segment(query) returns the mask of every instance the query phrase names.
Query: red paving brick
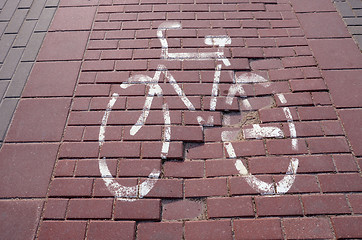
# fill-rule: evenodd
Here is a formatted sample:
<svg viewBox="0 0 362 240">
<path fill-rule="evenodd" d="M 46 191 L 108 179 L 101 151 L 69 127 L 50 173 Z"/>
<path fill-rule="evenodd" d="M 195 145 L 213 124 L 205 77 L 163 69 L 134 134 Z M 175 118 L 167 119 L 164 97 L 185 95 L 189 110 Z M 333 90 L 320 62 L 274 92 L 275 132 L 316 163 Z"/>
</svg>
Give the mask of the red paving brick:
<svg viewBox="0 0 362 240">
<path fill-rule="evenodd" d="M 70 102 L 70 98 L 51 98 L 47 99 L 43 98 L 34 98 L 32 99 L 25 99 L 21 100 L 15 114 L 13 121 L 6 139 L 9 142 L 31 142 L 54 141 L 60 141 L 63 133 L 66 122 L 67 116 L 69 110 Z"/>
<path fill-rule="evenodd" d="M 44 97 L 65 96 L 69 97 L 73 96 L 74 90 L 78 76 L 80 68 L 80 62 L 47 62 L 43 63 L 36 63 L 30 76 L 26 88 L 23 93 L 23 97 Z"/>
<path fill-rule="evenodd" d="M 1 237 L 3 239 L 31 239 L 35 238 L 37 226 L 40 219 L 41 211 L 43 204 L 43 200 L 0 200 L 0 209 L 1 213 L 0 217 L 1 225 L 0 223 Z"/>
<path fill-rule="evenodd" d="M 121 0 L 61 0 L 35 63 L 0 152 L 0 206 L 4 223 L 0 227 L 0 239 L 11 239 L 15 232 L 17 239 L 124 239 L 131 240 L 154 239 L 306 239 L 361 238 L 361 162 L 362 151 L 360 141 L 361 110 L 360 83 L 362 56 L 330 0 L 260 0 L 244 1 L 134 0 L 125 2 Z M 165 21 L 182 22 L 182 29 L 173 27 L 165 32 L 170 53 L 208 53 L 217 51 L 217 46 L 205 45 L 204 37 L 227 35 L 232 41 L 220 49 L 232 65 L 220 59 L 204 60 L 171 60 L 161 55 L 162 49 L 157 28 Z M 267 129 L 273 129 L 280 134 L 276 137 L 263 136 Z M 216 66 L 222 66 L 221 72 L 214 72 Z M 146 103 L 152 102 L 149 113 Z M 134 85 L 119 85 L 128 81 Z M 251 73 L 261 76 L 253 79 Z"/>
<path fill-rule="evenodd" d="M 41 49 L 38 56 L 38 61 L 47 61 L 68 60 L 82 60 L 84 51 L 89 34 L 89 32 L 49 32 L 46 36 Z M 69 42 L 69 39 L 77 39 L 74 41 Z"/>
</svg>

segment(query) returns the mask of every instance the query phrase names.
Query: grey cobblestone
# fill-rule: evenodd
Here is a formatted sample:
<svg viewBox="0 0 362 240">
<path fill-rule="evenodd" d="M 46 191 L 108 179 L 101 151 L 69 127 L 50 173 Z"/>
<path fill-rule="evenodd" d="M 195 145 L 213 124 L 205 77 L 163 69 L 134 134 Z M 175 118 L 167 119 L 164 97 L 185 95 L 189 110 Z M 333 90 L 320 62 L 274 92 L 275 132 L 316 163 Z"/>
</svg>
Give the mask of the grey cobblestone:
<svg viewBox="0 0 362 240">
<path fill-rule="evenodd" d="M 1 10 L 4 6 L 6 2 L 6 0 L 0 0 L 0 8 Z"/>
<path fill-rule="evenodd" d="M 362 8 L 362 1 L 360 0 L 348 0 L 348 1 L 353 9 L 355 9 Z"/>
<path fill-rule="evenodd" d="M 5 30 L 6 26 L 7 26 L 7 22 L 0 22 L 0 37 L 2 35 Z"/>
<path fill-rule="evenodd" d="M 24 54 L 22 58 L 22 61 L 35 61 L 36 57 L 38 53 L 42 43 L 45 36 L 45 33 L 33 33 L 25 49 Z"/>
<path fill-rule="evenodd" d="M 17 69 L 8 87 L 5 98 L 6 97 L 20 97 L 28 77 L 31 71 L 33 64 L 32 62 L 23 62 L 19 64 Z"/>
<path fill-rule="evenodd" d="M 362 52 L 362 35 L 356 35 L 354 36 L 356 41 L 360 47 L 360 48 Z"/>
<path fill-rule="evenodd" d="M 29 12 L 29 13 L 27 17 L 28 20 L 35 19 L 39 19 L 40 16 L 43 9 L 45 5 L 46 0 L 34 0 Z"/>
<path fill-rule="evenodd" d="M 348 28 L 350 32 L 354 35 L 362 35 L 362 26 L 349 26 Z"/>
<path fill-rule="evenodd" d="M 10 81 L 0 81 L 0 103 L 3 98 L 8 87 Z"/>
<path fill-rule="evenodd" d="M 0 141 L 3 141 L 5 137 L 6 131 L 7 133 L 8 126 L 10 123 L 14 112 L 17 106 L 17 104 L 19 100 L 14 98 L 7 98 L 9 99 L 4 99 L 0 105 L 0 112 L 3 114 L 0 114 Z"/>
<path fill-rule="evenodd" d="M 345 18 L 344 20 L 347 25 L 350 26 L 357 26 L 362 25 L 362 18 Z"/>
<path fill-rule="evenodd" d="M 28 10 L 26 9 L 17 9 L 14 14 L 7 26 L 5 30 L 5 33 L 18 33 L 21 26 L 22 25 L 25 18 L 28 12 Z"/>
<path fill-rule="evenodd" d="M 0 79 L 11 79 L 14 73 L 23 53 L 24 49 L 20 48 L 14 48 L 10 49 L 8 56 L 7 56 L 1 69 L 0 70 Z"/>
<path fill-rule="evenodd" d="M 35 28 L 35 32 L 44 32 L 48 30 L 50 24 L 56 10 L 56 8 L 44 8 L 42 12 Z"/>
<path fill-rule="evenodd" d="M 9 21 L 12 17 L 17 8 L 18 4 L 20 0 L 8 0 L 2 10 L 0 14 L 0 21 Z"/>
<path fill-rule="evenodd" d="M 349 17 L 353 17 L 355 16 L 351 8 L 347 2 L 336 2 L 334 3 L 336 7 L 340 14 L 344 18 Z"/>
<path fill-rule="evenodd" d="M 2 36 L 0 40 L 0 63 L 3 63 L 14 41 L 16 37 L 16 35 L 10 34 L 6 34 Z"/>
<path fill-rule="evenodd" d="M 353 11 L 357 17 L 362 17 L 362 9 L 354 9 Z"/>
<path fill-rule="evenodd" d="M 362 43 L 361 39 L 362 29 L 362 1 L 360 0 L 342 0 L 344 1 L 331 0 L 333 1 L 336 8 L 342 17 L 348 29 L 355 41 L 359 47 L 359 48 L 362 52 Z"/>
<path fill-rule="evenodd" d="M 32 20 L 30 21 L 25 21 L 20 29 L 15 41 L 13 45 L 15 47 L 26 47 L 27 44 L 32 34 L 36 24 L 37 24 L 37 21 Z"/>
<path fill-rule="evenodd" d="M 47 1 L 45 6 L 48 7 L 57 7 L 59 3 L 59 0 L 49 0 Z"/>
<path fill-rule="evenodd" d="M 18 8 L 22 8 L 29 9 L 31 6 L 33 2 L 33 0 L 21 0 L 21 1 L 18 6 Z"/>
</svg>

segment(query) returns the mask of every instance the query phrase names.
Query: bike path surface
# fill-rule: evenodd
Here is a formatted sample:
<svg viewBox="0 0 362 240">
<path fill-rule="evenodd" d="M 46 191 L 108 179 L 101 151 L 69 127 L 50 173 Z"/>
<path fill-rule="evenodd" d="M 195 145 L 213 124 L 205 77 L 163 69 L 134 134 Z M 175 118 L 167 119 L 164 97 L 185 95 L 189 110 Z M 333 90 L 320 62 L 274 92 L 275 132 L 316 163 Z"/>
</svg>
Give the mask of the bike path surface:
<svg viewBox="0 0 362 240">
<path fill-rule="evenodd" d="M 362 55 L 331 1 L 291 0 L 226 0 L 178 1 L 62 0 L 59 4 L 22 95 L 0 153 L 1 238 L 10 239 L 263 239 L 306 239 L 361 238 L 361 201 L 362 197 L 361 164 L 362 149 L 359 138 L 361 134 L 361 96 Z M 181 60 L 159 59 L 164 48 L 157 35 L 159 26 L 166 22 L 180 22 L 182 27 L 166 31 L 169 53 L 216 52 L 217 48 L 205 44 L 204 36 L 228 36 L 231 40 L 223 49 L 225 59 L 231 61 L 229 66 L 220 60 Z M 150 87 L 162 88 L 162 96 L 154 96 L 146 122 L 134 135 L 131 130 L 144 111 Z M 298 166 L 293 165 L 287 175 L 296 177 L 283 195 L 278 187 L 293 159 L 298 159 Z M 247 180 L 251 175 L 268 184 L 270 192 L 266 195 L 257 190 Z M 158 69 L 161 84 L 138 84 L 143 79 L 153 78 Z M 171 75 L 194 108 L 179 96 Z M 255 125 L 265 130 L 274 127 L 279 134 L 273 135 L 255 130 Z M 237 87 L 231 105 L 226 102 L 233 86 Z M 168 142 L 167 158 L 161 158 L 161 153 Z M 133 86 L 121 87 L 129 78 Z M 214 70 L 222 63 L 219 78 Z M 105 165 L 110 174 L 101 173 Z M 102 125 L 104 137 L 100 144 Z M 225 131 L 232 134 L 222 138 Z M 215 98 L 215 110 L 211 110 Z"/>
</svg>

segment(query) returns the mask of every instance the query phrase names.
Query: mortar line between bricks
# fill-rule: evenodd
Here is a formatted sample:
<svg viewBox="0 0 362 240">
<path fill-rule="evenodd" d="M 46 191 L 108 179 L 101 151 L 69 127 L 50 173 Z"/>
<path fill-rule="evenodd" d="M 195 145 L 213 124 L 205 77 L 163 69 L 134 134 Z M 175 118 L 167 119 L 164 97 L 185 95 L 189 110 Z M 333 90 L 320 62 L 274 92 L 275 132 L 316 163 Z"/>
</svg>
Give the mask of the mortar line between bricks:
<svg viewBox="0 0 362 240">
<path fill-rule="evenodd" d="M 90 30 L 88 30 L 89 33 L 86 45 L 83 53 L 79 71 L 77 76 L 77 80 L 74 87 L 73 92 L 70 103 L 64 127 L 61 138 L 59 142 L 59 146 L 57 151 L 56 158 L 52 171 L 46 194 L 46 202 L 48 201 L 50 188 L 52 183 L 55 178 L 55 170 L 59 161 L 59 158 L 60 150 L 64 141 L 64 135 L 67 127 L 74 99 L 77 86 L 79 82 L 79 78 L 82 71 L 82 66 L 84 62 L 85 55 L 87 48 L 88 45 L 90 41 L 91 33 L 93 30 L 96 15 L 98 11 L 99 4 L 99 0 L 98 0 L 97 9 L 95 13 L 94 14 L 92 22 L 92 26 Z M 45 206 L 46 204 L 44 203 L 39 220 L 36 232 L 36 239 L 38 239 L 41 228 L 41 226 L 44 221 Z M 67 219 L 67 215 L 70 202 L 68 196 L 68 201 L 65 215 L 65 219 Z M 84 239 L 86 239 L 87 234 L 88 230 L 88 222 L 87 222 Z M 94 178 L 92 178 L 92 189 L 93 191 L 94 182 Z M 58 9 L 60 8 L 58 3 L 58 5 L 57 9 L 55 12 L 53 16 L 54 17 Z"/>
</svg>

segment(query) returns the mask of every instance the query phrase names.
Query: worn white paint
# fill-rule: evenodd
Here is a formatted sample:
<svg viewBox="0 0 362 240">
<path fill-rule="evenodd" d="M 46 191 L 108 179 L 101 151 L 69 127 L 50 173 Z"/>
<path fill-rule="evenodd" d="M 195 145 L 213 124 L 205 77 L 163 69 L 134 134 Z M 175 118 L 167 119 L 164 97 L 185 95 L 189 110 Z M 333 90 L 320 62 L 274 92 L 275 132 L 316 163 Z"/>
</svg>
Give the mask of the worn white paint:
<svg viewBox="0 0 362 240">
<path fill-rule="evenodd" d="M 232 105 L 234 98 L 237 93 L 239 93 L 240 96 L 245 96 L 246 94 L 244 89 L 241 84 L 237 84 L 237 83 L 235 84 L 230 86 L 229 91 L 228 89 L 228 94 L 226 98 L 226 104 L 231 105 Z"/>
<path fill-rule="evenodd" d="M 259 75 L 254 73 L 251 73 L 247 72 L 249 73 L 244 73 L 240 75 L 236 78 L 236 83 L 242 84 L 251 83 L 260 83 L 267 82 L 267 80 L 263 77 Z"/>
<path fill-rule="evenodd" d="M 299 162 L 297 158 L 292 158 L 286 173 L 283 179 L 275 184 L 262 181 L 249 173 L 242 161 L 237 157 L 231 141 L 236 139 L 239 131 L 222 131 L 221 137 L 229 157 L 235 159 L 235 166 L 239 173 L 251 187 L 263 194 L 282 194 L 287 192 L 294 182 Z M 162 90 L 158 83 L 160 78 L 161 73 L 163 73 L 185 105 L 190 110 L 195 110 L 195 108 L 165 66 L 159 65 L 153 78 L 145 75 L 136 75 L 128 79 L 128 81 L 121 84 L 121 88 L 126 89 L 135 84 L 145 84 L 148 88 L 148 92 L 142 113 L 135 124 L 131 127 L 130 134 L 135 136 L 145 123 L 149 114 L 154 96 L 162 96 Z M 207 36 L 205 39 L 205 44 L 219 47 L 216 52 L 206 53 L 169 53 L 167 39 L 163 36 L 166 29 L 181 29 L 181 24 L 177 22 L 165 22 L 159 26 L 157 34 L 162 46 L 161 57 L 171 60 L 209 60 L 214 59 L 221 60 L 227 66 L 231 65 L 229 61 L 224 55 L 223 49 L 226 44 L 231 44 L 231 39 L 226 36 Z M 108 189 L 120 200 L 132 201 L 145 196 L 150 192 L 157 182 L 160 175 L 159 171 L 154 169 L 149 175 L 147 179 L 139 185 L 128 187 L 123 186 L 116 181 L 111 174 L 107 165 L 105 158 L 99 158 L 99 168 L 103 179 Z M 242 84 L 247 84 L 262 83 L 264 87 L 270 86 L 270 83 L 262 77 L 253 73 L 244 73 L 235 79 L 235 83 L 230 87 L 226 99 L 226 103 L 231 105 L 237 92 L 242 97 L 247 97 Z M 278 127 L 262 127 L 258 124 L 254 124 L 252 129 L 245 129 L 244 134 L 247 138 L 284 137 L 283 132 Z M 163 104 L 163 116 L 165 125 L 161 153 L 161 158 L 166 158 L 168 154 L 171 140 L 171 121 L 167 103 Z M 102 120 L 99 135 L 99 144 L 102 148 L 105 139 L 106 127 L 109 115 L 119 95 L 115 93 L 110 100 Z M 210 111 L 215 110 L 217 101 L 219 83 L 222 64 L 218 64 L 215 71 L 210 103 Z M 297 149 L 297 143 L 295 126 L 289 108 L 282 108 L 287 119 L 292 141 L 293 149 Z M 214 126 L 214 119 L 212 115 L 206 120 L 198 115 L 197 120 L 201 126 Z M 246 109 L 251 110 L 252 107 L 247 99 L 243 99 L 242 103 Z M 276 95 L 283 104 L 287 102 L 283 94 Z"/>
<path fill-rule="evenodd" d="M 216 52 L 196 53 L 198 52 L 182 53 L 169 53 L 168 48 L 168 43 L 165 37 L 165 30 L 172 29 L 181 29 L 182 25 L 178 22 L 164 22 L 158 27 L 157 36 L 159 39 L 162 47 L 161 54 L 161 58 L 172 60 L 177 60 L 181 61 L 188 60 L 198 60 L 196 61 L 205 60 L 210 60 L 215 59 L 223 61 L 226 66 L 230 66 L 230 61 L 225 57 L 223 49 L 226 44 L 231 44 L 231 39 L 227 36 L 206 36 L 204 41 L 206 45 L 218 46 L 218 50 Z"/>
<path fill-rule="evenodd" d="M 164 136 L 161 153 L 161 158 L 166 160 L 170 145 L 171 137 L 171 121 L 169 111 L 166 103 L 163 106 L 163 113 L 165 129 L 164 132 Z"/>
<path fill-rule="evenodd" d="M 264 138 L 280 138 L 284 137 L 283 131 L 280 128 L 276 127 L 262 127 L 258 124 L 253 124 L 253 126 L 254 127 L 250 128 L 243 129 L 243 131 L 245 138 L 261 139 Z"/>
<path fill-rule="evenodd" d="M 174 89 L 185 105 L 189 110 L 195 110 L 195 108 L 189 99 L 188 99 L 183 91 L 177 83 L 175 79 L 174 78 L 165 67 L 166 66 L 160 65 L 158 67 L 159 71 L 162 71 L 166 78 L 170 83 Z"/>
<path fill-rule="evenodd" d="M 155 169 L 150 173 L 149 178 L 144 181 L 140 186 L 140 192 L 138 192 L 138 185 L 134 186 L 127 187 L 120 184 L 115 180 L 109 170 L 108 166 L 106 162 L 106 158 L 101 158 L 99 157 L 98 161 L 99 165 L 99 169 L 103 180 L 106 186 L 111 193 L 119 200 L 130 201 L 134 201 L 137 197 L 141 198 L 148 194 L 152 189 L 156 183 L 157 179 L 161 172 Z M 104 143 L 106 128 L 110 112 L 111 112 L 114 105 L 119 95 L 115 93 L 110 100 L 108 104 L 104 115 L 103 116 L 99 134 L 99 146 L 102 147 Z"/>
<path fill-rule="evenodd" d="M 284 95 L 282 94 L 276 94 L 276 95 L 282 104 L 286 104 L 287 102 L 287 101 Z"/>
<path fill-rule="evenodd" d="M 243 99 L 242 102 L 243 105 L 246 110 L 252 110 L 253 109 L 248 99 Z"/>
<path fill-rule="evenodd" d="M 217 102 L 218 90 L 218 85 L 220 80 L 220 76 L 221 72 L 222 64 L 218 64 L 216 67 L 214 77 L 212 89 L 210 103 L 210 109 L 211 111 L 215 111 Z"/>
<path fill-rule="evenodd" d="M 293 122 L 292 114 L 291 113 L 289 108 L 285 107 L 286 108 L 283 108 L 284 113 L 287 120 L 291 138 L 292 138 L 292 149 L 294 150 L 298 150 L 298 140 L 295 138 L 297 137 L 295 125 Z"/>
<path fill-rule="evenodd" d="M 213 116 L 209 116 L 206 122 L 205 119 L 203 117 L 199 116 L 198 115 L 197 120 L 199 125 L 204 126 L 214 126 L 214 118 Z"/>
<path fill-rule="evenodd" d="M 229 130 L 231 131 L 227 130 L 222 132 L 221 134 L 221 138 L 223 142 L 230 142 L 236 140 L 238 136 L 240 131 L 239 129 L 234 129 L 236 130 Z"/>
</svg>

